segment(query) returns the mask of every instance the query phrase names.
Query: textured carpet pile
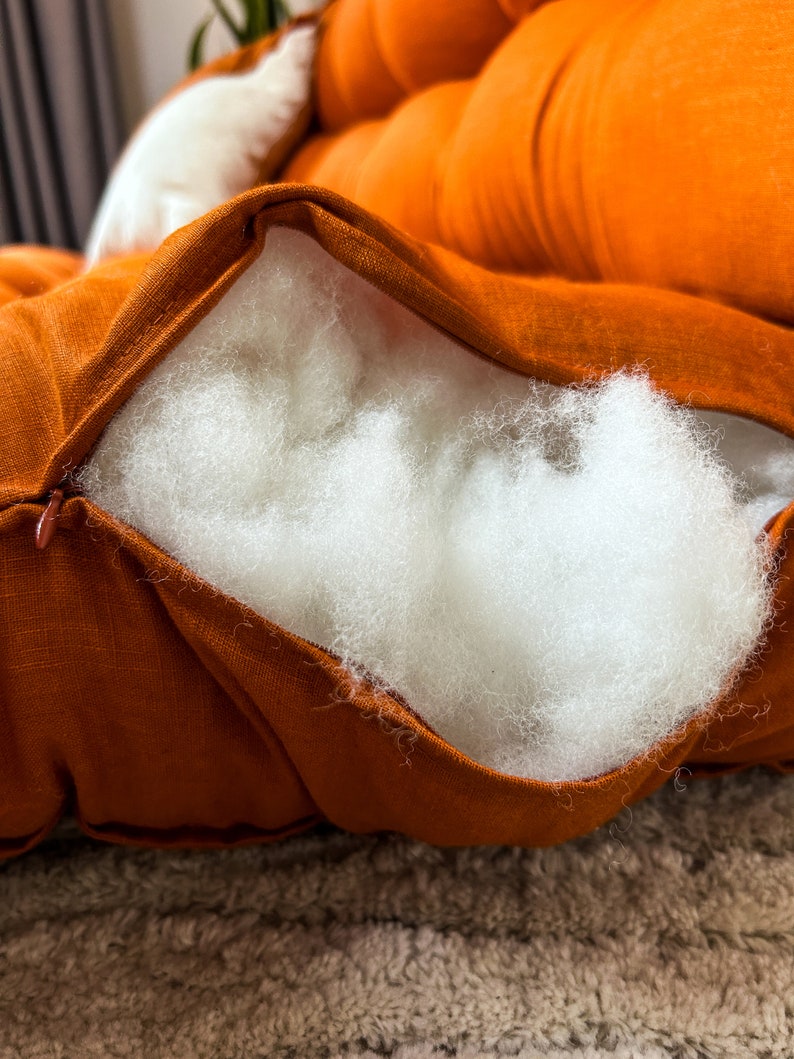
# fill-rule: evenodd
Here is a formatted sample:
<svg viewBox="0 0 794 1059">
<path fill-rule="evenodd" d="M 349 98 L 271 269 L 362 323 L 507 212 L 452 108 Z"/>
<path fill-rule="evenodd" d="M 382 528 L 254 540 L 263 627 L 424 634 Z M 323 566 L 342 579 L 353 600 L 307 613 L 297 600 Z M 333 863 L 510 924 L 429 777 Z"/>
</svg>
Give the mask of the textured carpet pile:
<svg viewBox="0 0 794 1059">
<path fill-rule="evenodd" d="M 419 1057 L 531 1056 L 632 1058 L 794 1057 L 794 780 L 759 771 L 714 781 L 670 785 L 607 828 L 563 847 L 537 851 L 506 849 L 439 850 L 393 836 L 355 837 L 327 828 L 277 845 L 216 853 L 163 853 L 100 845 L 82 837 L 67 823 L 33 853 L 0 867 L 0 1057 L 171 1057 L 175 1059 L 368 1056 Z"/>
</svg>

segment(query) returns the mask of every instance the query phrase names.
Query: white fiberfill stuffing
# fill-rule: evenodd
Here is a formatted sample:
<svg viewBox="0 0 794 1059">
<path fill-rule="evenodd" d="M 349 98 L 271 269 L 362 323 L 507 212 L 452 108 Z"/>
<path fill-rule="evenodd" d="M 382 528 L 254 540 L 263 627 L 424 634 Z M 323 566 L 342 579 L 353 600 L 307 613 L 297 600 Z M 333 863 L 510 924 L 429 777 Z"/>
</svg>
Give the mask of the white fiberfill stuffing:
<svg viewBox="0 0 794 1059">
<path fill-rule="evenodd" d="M 140 530 L 202 577 L 289 630 L 336 651 L 353 671 L 398 692 L 446 739 L 479 762 L 509 773 L 556 781 L 598 775 L 645 751 L 683 720 L 707 706 L 756 648 L 768 618 L 767 558 L 734 479 L 715 453 L 716 441 L 692 414 L 675 407 L 640 376 L 621 374 L 593 387 L 562 389 L 520 378 L 463 350 L 341 266 L 301 233 L 272 229 L 263 256 L 153 374 L 110 423 L 84 472 L 84 487 L 97 503 Z"/>
</svg>

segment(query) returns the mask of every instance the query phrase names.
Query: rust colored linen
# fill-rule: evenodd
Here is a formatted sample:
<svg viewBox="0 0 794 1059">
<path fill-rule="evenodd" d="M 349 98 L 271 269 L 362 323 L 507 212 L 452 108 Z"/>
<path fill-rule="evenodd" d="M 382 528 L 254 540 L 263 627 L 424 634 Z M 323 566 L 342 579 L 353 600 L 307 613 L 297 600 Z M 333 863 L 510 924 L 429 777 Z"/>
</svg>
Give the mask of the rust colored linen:
<svg viewBox="0 0 794 1059">
<path fill-rule="evenodd" d="M 0 246 L 0 306 L 19 297 L 29 297 L 44 293 L 76 275 L 82 267 L 82 256 L 74 252 L 41 246 Z"/>
<path fill-rule="evenodd" d="M 488 268 L 588 281 L 627 282 L 699 294 L 791 325 L 794 315 L 794 0 L 560 0 L 545 4 L 439 0 L 403 18 L 404 0 L 340 0 L 328 10 L 317 62 L 318 109 L 323 124 L 285 168 L 284 179 L 317 184 L 339 192 L 418 238 L 443 245 Z"/>
<path fill-rule="evenodd" d="M 34 547 L 35 528 L 52 490 L 84 460 L 112 414 L 257 257 L 272 225 L 294 226 L 318 241 L 331 255 L 477 354 L 554 383 L 577 382 L 636 362 L 680 402 L 744 414 L 793 435 L 794 332 L 717 302 L 649 288 L 500 275 L 406 236 L 347 201 L 318 188 L 279 185 L 250 192 L 176 233 L 152 257 L 113 261 L 35 298 L 17 298 L 0 310 L 4 376 L 0 438 L 0 848 L 7 855 L 34 845 L 69 805 L 90 834 L 118 841 L 167 846 L 220 846 L 278 838 L 323 818 L 354 831 L 393 829 L 434 843 L 550 844 L 584 833 L 666 781 L 680 766 L 707 773 L 761 762 L 785 769 L 794 766 L 794 716 L 790 693 L 794 604 L 793 505 L 770 528 L 780 565 L 776 624 L 763 655 L 708 715 L 695 718 L 642 758 L 592 780 L 550 784 L 504 776 L 472 762 L 428 729 L 408 707 L 351 686 L 334 658 L 212 589 L 142 536 L 67 489 L 53 540 L 43 552 Z"/>
<path fill-rule="evenodd" d="M 444 81 L 470 78 L 477 75 L 492 52 L 513 29 L 520 17 L 547 0 L 459 0 L 453 3 L 429 3 L 425 0 L 348 0 L 329 7 L 325 18 L 327 38 L 317 65 L 317 98 L 320 122 L 326 131 L 338 131 L 361 120 L 383 117 L 409 96 Z"/>
</svg>

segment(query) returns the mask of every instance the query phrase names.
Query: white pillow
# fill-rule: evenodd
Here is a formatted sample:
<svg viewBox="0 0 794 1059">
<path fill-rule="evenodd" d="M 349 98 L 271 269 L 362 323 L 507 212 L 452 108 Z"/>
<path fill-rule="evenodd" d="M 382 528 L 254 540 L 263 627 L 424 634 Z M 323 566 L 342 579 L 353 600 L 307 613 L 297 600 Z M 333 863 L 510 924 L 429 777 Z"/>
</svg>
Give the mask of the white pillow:
<svg viewBox="0 0 794 1059">
<path fill-rule="evenodd" d="M 277 45 L 247 74 L 215 76 L 190 86 L 154 110 L 136 132 L 112 174 L 101 200 L 86 246 L 87 267 L 115 255 L 156 248 L 170 233 L 253 186 L 269 152 L 289 133 L 309 101 L 316 36 L 315 25 L 300 25 L 284 35 Z"/>
</svg>

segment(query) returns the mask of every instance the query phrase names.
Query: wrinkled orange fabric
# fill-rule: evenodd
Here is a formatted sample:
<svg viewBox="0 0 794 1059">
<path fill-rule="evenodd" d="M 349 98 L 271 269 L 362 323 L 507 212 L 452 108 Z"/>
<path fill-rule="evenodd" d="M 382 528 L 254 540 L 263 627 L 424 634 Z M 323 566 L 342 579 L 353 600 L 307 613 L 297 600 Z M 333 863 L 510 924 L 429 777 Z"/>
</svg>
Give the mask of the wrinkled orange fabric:
<svg viewBox="0 0 794 1059">
<path fill-rule="evenodd" d="M 90 835 L 162 846 L 214 846 L 275 839 L 325 818 L 352 831 L 392 829 L 435 843 L 549 844 L 586 832 L 670 778 L 681 765 L 702 772 L 762 762 L 785 768 L 794 766 L 794 716 L 790 694 L 794 602 L 793 505 L 780 515 L 770 531 L 780 564 L 777 620 L 762 658 L 708 717 L 695 718 L 643 758 L 594 780 L 549 784 L 501 775 L 472 762 L 435 735 L 406 706 L 353 689 L 334 658 L 215 591 L 143 537 L 80 496 L 66 494 L 52 542 L 41 552 L 34 547 L 35 528 L 54 486 L 83 461 L 112 414 L 259 254 L 271 225 L 292 225 L 316 239 L 330 254 L 468 348 L 522 372 L 563 385 L 638 362 L 678 401 L 745 414 L 794 435 L 794 331 L 710 301 L 646 288 L 500 275 L 403 235 L 345 200 L 317 189 L 283 185 L 251 191 L 172 236 L 154 256 L 111 262 L 37 297 L 16 299 L 0 310 L 4 379 L 0 439 L 0 848 L 7 855 L 34 845 L 69 805 Z"/>
<path fill-rule="evenodd" d="M 558 0 L 546 4 L 443 0 L 424 6 L 399 0 L 338 0 L 327 12 L 318 58 L 318 106 L 322 127 L 286 167 L 283 177 L 333 189 L 421 239 L 446 246 L 489 268 L 609 282 L 628 282 L 699 294 L 790 324 L 794 316 L 794 0 Z"/>
</svg>

